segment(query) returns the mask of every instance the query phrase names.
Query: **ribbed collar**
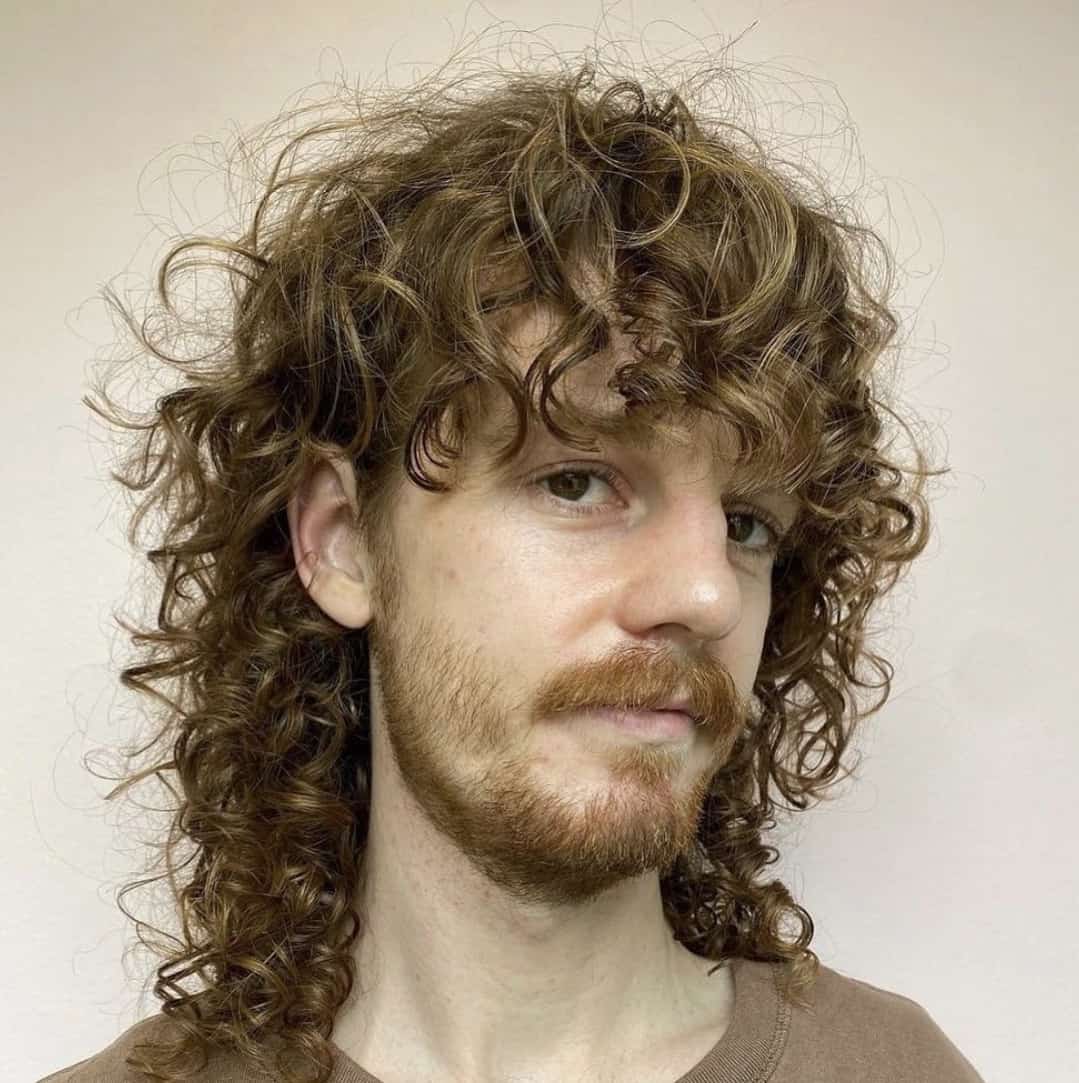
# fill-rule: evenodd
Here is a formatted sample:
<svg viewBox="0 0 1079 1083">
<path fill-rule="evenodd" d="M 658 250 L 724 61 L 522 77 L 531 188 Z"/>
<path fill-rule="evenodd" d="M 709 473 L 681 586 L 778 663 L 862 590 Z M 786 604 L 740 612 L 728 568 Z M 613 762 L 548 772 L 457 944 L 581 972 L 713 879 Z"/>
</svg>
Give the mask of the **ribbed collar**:
<svg viewBox="0 0 1079 1083">
<path fill-rule="evenodd" d="M 791 1017 L 790 1005 L 781 995 L 778 983 L 779 964 L 738 958 L 729 961 L 734 987 L 734 1004 L 730 1023 L 716 1044 L 694 1067 L 671 1083 L 766 1083 L 774 1073 L 786 1043 Z M 331 1039 L 336 1059 L 331 1083 L 382 1083 L 347 1056 Z"/>
<path fill-rule="evenodd" d="M 779 964 L 738 958 L 730 962 L 734 988 L 734 1005 L 730 1022 L 725 1032 L 701 1061 L 673 1083 L 766 1083 L 774 1073 L 786 1045 L 791 1016 L 790 1003 L 781 996 L 778 982 Z"/>
</svg>

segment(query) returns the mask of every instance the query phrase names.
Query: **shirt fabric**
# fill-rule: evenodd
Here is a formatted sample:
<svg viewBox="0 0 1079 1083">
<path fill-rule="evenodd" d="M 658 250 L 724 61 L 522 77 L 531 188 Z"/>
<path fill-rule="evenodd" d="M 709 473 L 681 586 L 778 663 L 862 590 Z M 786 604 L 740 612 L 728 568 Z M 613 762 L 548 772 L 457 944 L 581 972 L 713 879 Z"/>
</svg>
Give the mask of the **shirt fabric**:
<svg viewBox="0 0 1079 1083">
<path fill-rule="evenodd" d="M 808 1011 L 783 999 L 777 982 L 781 964 L 746 959 L 730 960 L 735 995 L 732 1017 L 717 1043 L 693 1068 L 669 1083 L 985 1083 L 976 1071 L 920 1004 L 906 997 L 841 974 L 821 964 L 816 981 L 807 994 L 812 1008 Z M 113 1043 L 92 1056 L 41 1079 L 37 1083 L 145 1083 L 145 1078 L 123 1063 L 136 1041 L 144 1040 L 164 1017 L 160 1012 L 129 1027 Z M 213 1050 L 209 1064 L 191 1081 L 199 1083 L 266 1083 L 266 1076 L 245 1065 L 236 1054 Z M 330 1083 L 382 1083 L 334 1045 L 335 1063 Z"/>
</svg>

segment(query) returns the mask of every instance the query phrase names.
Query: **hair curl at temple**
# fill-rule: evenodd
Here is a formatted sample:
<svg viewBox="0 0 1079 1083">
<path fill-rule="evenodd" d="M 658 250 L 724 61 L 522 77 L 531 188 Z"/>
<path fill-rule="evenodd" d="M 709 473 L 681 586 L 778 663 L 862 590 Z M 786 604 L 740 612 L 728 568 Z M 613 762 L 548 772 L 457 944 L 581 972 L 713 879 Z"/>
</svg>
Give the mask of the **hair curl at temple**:
<svg viewBox="0 0 1079 1083">
<path fill-rule="evenodd" d="M 126 885 L 119 900 L 138 885 L 167 878 L 183 935 L 160 944 L 154 989 L 176 1040 L 140 1043 L 127 1063 L 152 1079 L 184 1079 L 203 1065 L 211 1047 L 227 1046 L 290 1081 L 329 1078 L 333 1019 L 355 984 L 351 947 L 364 928 L 355 901 L 370 804 L 367 631 L 343 628 L 322 612 L 301 584 L 290 542 L 287 501 L 321 455 L 346 454 L 356 470 L 362 535 L 375 545 L 401 479 L 440 492 L 422 462 L 453 460 L 491 394 L 507 394 L 519 422 L 499 461 L 515 456 L 537 414 L 533 390 L 540 387 L 539 422 L 576 441 L 621 425 L 664 425 L 669 411 L 710 411 L 734 426 L 747 485 L 776 483 L 800 497 L 802 513 L 772 567 L 773 604 L 754 692 L 759 709 L 714 780 L 699 826 L 699 847 L 661 878 L 665 912 L 675 938 L 717 964 L 736 956 L 782 962 L 786 994 L 799 1000 L 817 972 L 812 920 L 781 882 L 759 878 L 779 853 L 762 842 L 780 797 L 800 811 L 851 770 L 843 761 L 856 725 L 889 698 L 893 667 L 866 644 L 870 613 L 929 540 L 928 457 L 913 439 L 915 465 L 898 464 L 884 440 L 884 414 L 911 428 L 883 402 L 879 363 L 900 325 L 889 304 L 894 264 L 883 241 L 814 185 L 769 160 L 758 139 L 728 118 L 705 119 L 685 89 L 658 91 L 624 75 L 603 80 L 588 60 L 559 70 L 509 73 L 476 89 L 436 73 L 409 88 L 351 98 L 343 116 L 306 125 L 275 157 L 254 210 L 236 237 L 190 235 L 170 248 L 155 283 L 163 305 L 139 323 L 106 286 L 148 363 L 172 366 L 183 378 L 141 415 L 117 407 L 103 386 L 82 401 L 135 441 L 114 479 L 141 497 L 128 530 L 133 545 L 148 514 L 158 513 L 148 557 L 161 580 L 156 628 L 122 625 L 144 653 L 120 674 L 123 685 L 152 697 L 158 730 L 140 754 L 164 742 L 163 756 L 127 774 L 109 798 L 146 779 L 176 777 L 170 832 L 157 851 L 160 875 Z M 557 379 L 604 347 L 616 319 L 639 347 L 611 382 L 628 400 L 621 420 L 591 416 L 557 400 Z M 186 265 L 222 270 L 232 290 L 222 309 L 201 309 L 192 325 L 216 344 L 196 356 L 183 356 L 179 333 L 154 333 L 155 320 L 179 319 L 171 282 Z M 529 302 L 547 304 L 561 319 L 524 381 L 509 361 L 499 321 Z M 876 702 L 861 710 L 855 689 L 881 689 Z M 573 269 L 593 270 L 587 294 Z"/>
</svg>

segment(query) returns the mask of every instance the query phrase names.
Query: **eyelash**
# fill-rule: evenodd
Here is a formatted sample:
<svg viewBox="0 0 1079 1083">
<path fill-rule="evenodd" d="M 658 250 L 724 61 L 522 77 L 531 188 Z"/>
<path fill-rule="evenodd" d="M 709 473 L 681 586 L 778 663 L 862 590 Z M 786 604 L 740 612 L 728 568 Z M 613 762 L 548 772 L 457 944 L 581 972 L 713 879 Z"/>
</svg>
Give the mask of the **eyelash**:
<svg viewBox="0 0 1079 1083">
<path fill-rule="evenodd" d="M 606 482 L 617 491 L 618 474 L 612 469 L 602 464 L 595 465 L 571 464 L 529 479 L 529 484 L 538 487 L 544 482 L 566 474 L 580 474 L 596 477 Z M 774 540 L 770 545 L 759 547 L 746 546 L 742 543 L 736 543 L 741 548 L 756 556 L 771 556 L 776 554 L 780 548 L 784 539 L 783 527 L 772 515 L 757 507 L 746 509 L 734 509 L 734 513 L 749 511 L 751 518 L 756 518 L 771 530 Z M 581 517 L 600 513 L 596 508 L 586 505 L 577 505 L 554 496 L 542 489 L 541 494 L 550 502 L 567 511 L 570 515 Z"/>
</svg>

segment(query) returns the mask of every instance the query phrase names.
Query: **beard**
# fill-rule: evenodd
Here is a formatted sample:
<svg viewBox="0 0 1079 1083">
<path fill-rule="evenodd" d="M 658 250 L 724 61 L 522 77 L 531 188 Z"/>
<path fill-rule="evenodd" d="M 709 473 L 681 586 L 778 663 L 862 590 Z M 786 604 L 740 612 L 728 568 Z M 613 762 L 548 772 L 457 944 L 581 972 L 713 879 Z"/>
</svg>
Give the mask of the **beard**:
<svg viewBox="0 0 1079 1083">
<path fill-rule="evenodd" d="M 700 815 L 715 774 L 725 762 L 750 710 L 727 670 L 689 664 L 667 651 L 635 647 L 580 665 L 546 682 L 527 716 L 504 705 L 504 680 L 491 669 L 490 650 L 472 647 L 438 614 L 415 614 L 406 606 L 399 571 L 387 555 L 391 547 L 378 545 L 375 618 L 368 627 L 372 691 L 377 687 L 386 741 L 405 793 L 433 826 L 492 883 L 519 902 L 564 906 L 592 899 L 624 880 L 657 870 L 663 875 L 695 848 Z M 676 689 L 696 689 L 693 699 L 697 725 L 685 741 L 656 743 L 618 734 L 610 726 L 569 714 L 581 708 L 662 698 Z M 381 744 L 372 733 L 373 750 Z"/>
</svg>

